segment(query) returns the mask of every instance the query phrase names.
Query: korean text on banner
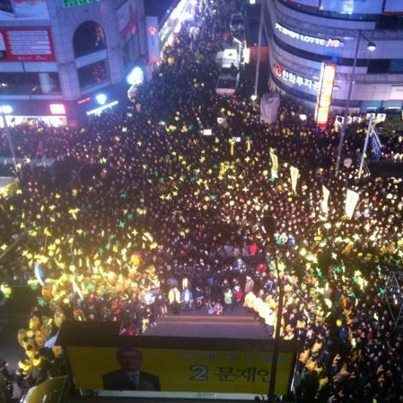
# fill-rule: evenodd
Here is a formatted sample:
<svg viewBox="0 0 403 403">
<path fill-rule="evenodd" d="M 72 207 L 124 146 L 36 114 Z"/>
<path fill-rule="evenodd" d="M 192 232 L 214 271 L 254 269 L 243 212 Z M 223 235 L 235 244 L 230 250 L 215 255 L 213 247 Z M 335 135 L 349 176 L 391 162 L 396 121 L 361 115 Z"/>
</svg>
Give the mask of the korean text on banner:
<svg viewBox="0 0 403 403">
<path fill-rule="evenodd" d="M 297 184 L 299 173 L 299 169 L 295 167 L 291 166 L 290 168 L 291 180 L 292 190 L 294 194 L 296 194 Z"/>
<path fill-rule="evenodd" d="M 347 189 L 346 201 L 345 208 L 345 212 L 348 218 L 350 219 L 353 217 L 354 211 L 359 199 L 359 194 L 353 190 Z"/>
</svg>

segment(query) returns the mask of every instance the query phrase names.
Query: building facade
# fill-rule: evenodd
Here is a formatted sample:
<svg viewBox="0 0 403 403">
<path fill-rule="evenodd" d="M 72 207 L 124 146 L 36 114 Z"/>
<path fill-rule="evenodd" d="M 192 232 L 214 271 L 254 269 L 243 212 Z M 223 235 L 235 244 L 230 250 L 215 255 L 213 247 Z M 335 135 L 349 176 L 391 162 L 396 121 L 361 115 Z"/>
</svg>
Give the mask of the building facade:
<svg viewBox="0 0 403 403">
<path fill-rule="evenodd" d="M 279 90 L 313 106 L 315 104 L 320 84 L 322 63 L 334 64 L 336 69 L 331 105 L 334 111 L 343 110 L 349 97 L 349 107 L 356 112 L 371 112 L 381 108 L 385 109 L 402 108 L 403 100 L 403 0 L 263 0 L 264 12 L 264 31 L 269 43 L 270 85 L 271 89 Z M 350 81 L 352 82 L 350 98 L 349 92 Z"/>
<path fill-rule="evenodd" d="M 40 117 L 55 124 L 67 120 L 73 122 L 101 104 L 106 105 L 120 97 L 115 91 L 125 80 L 126 75 L 134 66 L 147 63 L 147 50 L 145 20 L 143 0 L 3 0 L 0 5 L 0 107 L 1 125 L 15 123 L 25 119 Z M 96 95 L 101 92 L 103 96 L 96 101 Z"/>
</svg>

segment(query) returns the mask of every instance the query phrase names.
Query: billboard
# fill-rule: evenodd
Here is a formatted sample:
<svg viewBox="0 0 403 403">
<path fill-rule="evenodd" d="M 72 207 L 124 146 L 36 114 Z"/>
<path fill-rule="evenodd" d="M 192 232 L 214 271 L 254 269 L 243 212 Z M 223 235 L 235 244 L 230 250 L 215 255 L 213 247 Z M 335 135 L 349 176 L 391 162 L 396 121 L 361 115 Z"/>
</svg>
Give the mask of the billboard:
<svg viewBox="0 0 403 403">
<path fill-rule="evenodd" d="M 328 63 L 324 62 L 322 64 L 318 95 L 317 98 L 315 113 L 315 121 L 320 127 L 325 128 L 327 124 L 331 103 L 332 95 L 334 84 L 336 72 L 336 64 Z"/>
<path fill-rule="evenodd" d="M 0 0 L 0 10 L 8 11 L 8 13 L 0 13 L 0 20 L 21 19 L 36 19 L 45 20 L 49 19 L 49 15 L 46 0 Z M 10 4 L 12 6 L 14 14 L 10 13 Z"/>
<path fill-rule="evenodd" d="M 138 391 L 202 393 L 230 393 L 267 394 L 271 368 L 274 342 L 272 339 L 256 339 L 252 341 L 248 339 L 146 336 L 132 336 L 119 335 L 120 324 L 116 322 L 83 322 L 65 321 L 58 335 L 56 344 L 62 346 L 66 354 L 70 372 L 76 389 L 115 391 Z M 289 340 L 279 340 L 279 357 L 276 381 L 276 394 L 285 394 L 290 388 L 297 352 L 301 350 L 301 343 Z"/>
<path fill-rule="evenodd" d="M 147 39 L 148 57 L 151 64 L 159 62 L 160 58 L 160 46 L 159 33 L 158 18 L 153 16 L 146 16 L 146 35 Z"/>
<path fill-rule="evenodd" d="M 27 28 L 0 28 L 0 52 L 2 52 L 2 60 L 12 62 L 16 61 L 41 62 L 46 62 L 55 61 L 55 56 L 50 27 L 31 27 Z"/>
<path fill-rule="evenodd" d="M 127 347 L 123 348 L 109 347 L 88 347 L 72 346 L 67 348 L 70 366 L 76 388 L 81 389 L 106 390 L 139 390 L 171 392 L 243 393 L 258 394 L 267 394 L 270 375 L 272 353 L 268 351 L 253 351 L 225 350 L 214 349 L 204 350 L 181 348 L 173 349 L 169 348 L 141 348 Z M 288 390 L 290 377 L 294 363 L 294 352 L 281 352 L 279 356 L 276 389 L 276 394 L 286 394 Z M 130 375 L 134 372 L 138 372 L 137 378 Z"/>
</svg>

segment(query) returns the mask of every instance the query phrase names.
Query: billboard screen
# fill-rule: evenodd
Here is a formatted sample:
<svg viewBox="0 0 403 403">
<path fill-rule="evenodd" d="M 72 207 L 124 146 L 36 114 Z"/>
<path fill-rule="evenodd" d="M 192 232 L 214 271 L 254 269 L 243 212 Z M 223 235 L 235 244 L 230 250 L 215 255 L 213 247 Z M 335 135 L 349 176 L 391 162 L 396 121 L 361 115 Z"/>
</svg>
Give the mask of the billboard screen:
<svg viewBox="0 0 403 403">
<path fill-rule="evenodd" d="M 322 127 L 326 127 L 328 119 L 331 103 L 332 95 L 334 84 L 336 72 L 336 64 L 326 63 L 322 63 L 321 75 L 320 80 L 320 86 L 318 94 L 317 99 L 315 114 L 315 119 L 317 124 Z"/>
<path fill-rule="evenodd" d="M 160 41 L 158 33 L 158 18 L 151 16 L 146 16 L 146 32 L 148 52 L 149 63 L 155 63 L 159 62 L 160 58 Z"/>
<path fill-rule="evenodd" d="M 3 52 L 3 61 L 37 61 L 44 62 L 55 61 L 54 49 L 51 35 L 51 31 L 49 27 L 33 27 L 28 28 L 0 28 L 0 51 Z"/>
<path fill-rule="evenodd" d="M 178 348 L 123 347 L 125 348 L 107 347 L 72 346 L 67 348 L 70 366 L 76 388 L 81 389 L 110 390 L 140 390 L 172 392 L 246 393 L 255 394 L 267 394 L 270 375 L 272 353 L 268 351 L 239 351 L 238 349 L 226 350 L 213 349 L 205 350 Z M 284 395 L 287 391 L 294 364 L 295 352 L 280 352 L 277 372 L 276 393 Z"/>
</svg>

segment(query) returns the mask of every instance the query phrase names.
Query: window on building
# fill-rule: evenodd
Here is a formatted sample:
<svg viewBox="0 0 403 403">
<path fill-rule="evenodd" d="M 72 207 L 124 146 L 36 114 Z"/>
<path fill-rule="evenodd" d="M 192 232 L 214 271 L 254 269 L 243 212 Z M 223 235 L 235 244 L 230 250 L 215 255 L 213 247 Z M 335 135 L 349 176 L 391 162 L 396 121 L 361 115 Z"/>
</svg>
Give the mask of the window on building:
<svg viewBox="0 0 403 403">
<path fill-rule="evenodd" d="M 368 65 L 368 74 L 378 74 L 387 73 L 389 72 L 390 60 L 388 59 L 370 59 Z"/>
<path fill-rule="evenodd" d="M 403 73 L 403 59 L 373 59 L 369 61 L 368 68 L 368 74 L 386 74 L 388 73 L 395 74 Z"/>
<path fill-rule="evenodd" d="M 387 15 L 380 15 L 378 19 L 376 28 L 378 29 L 387 30 L 403 30 L 403 16 Z"/>
<path fill-rule="evenodd" d="M 79 26 L 76 30 L 73 37 L 73 43 L 74 53 L 76 58 L 90 54 L 96 52 L 105 48 L 106 44 L 104 31 L 101 25 L 95 21 L 86 21 Z"/>
<path fill-rule="evenodd" d="M 56 94 L 61 94 L 61 89 L 58 73 L 52 72 L 44 72 L 38 73 L 34 72 L 32 73 L 0 73 L 0 95 L 33 95 Z"/>
<path fill-rule="evenodd" d="M 391 61 L 390 59 L 389 73 L 403 73 L 403 59 L 392 59 Z"/>
<path fill-rule="evenodd" d="M 79 79 L 80 87 L 83 88 L 99 84 L 107 81 L 109 77 L 106 64 L 104 60 L 83 67 L 78 70 L 78 75 Z"/>
</svg>

